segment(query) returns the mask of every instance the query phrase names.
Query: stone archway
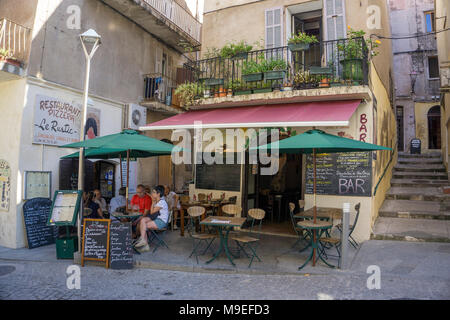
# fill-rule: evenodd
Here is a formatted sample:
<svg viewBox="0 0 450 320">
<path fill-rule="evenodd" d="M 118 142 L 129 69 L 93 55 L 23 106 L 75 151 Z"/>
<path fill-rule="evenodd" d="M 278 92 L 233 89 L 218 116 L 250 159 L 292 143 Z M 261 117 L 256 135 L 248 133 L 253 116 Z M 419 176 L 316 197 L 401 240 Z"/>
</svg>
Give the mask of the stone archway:
<svg viewBox="0 0 450 320">
<path fill-rule="evenodd" d="M 427 114 L 428 126 L 428 149 L 441 149 L 441 117 L 440 106 L 438 105 L 430 108 Z"/>
</svg>

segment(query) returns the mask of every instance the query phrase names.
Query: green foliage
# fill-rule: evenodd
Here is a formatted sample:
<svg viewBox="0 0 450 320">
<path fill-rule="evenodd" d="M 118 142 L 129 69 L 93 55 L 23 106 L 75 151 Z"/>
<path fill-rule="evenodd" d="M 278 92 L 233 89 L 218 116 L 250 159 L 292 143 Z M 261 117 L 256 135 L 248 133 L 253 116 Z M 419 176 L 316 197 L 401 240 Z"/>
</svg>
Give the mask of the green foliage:
<svg viewBox="0 0 450 320">
<path fill-rule="evenodd" d="M 255 61 L 246 61 L 243 63 L 242 74 L 245 75 L 257 73 L 263 72 L 261 70 L 261 65 Z"/>
<path fill-rule="evenodd" d="M 285 61 L 282 59 L 272 59 L 274 58 L 267 60 L 265 59 L 260 62 L 261 70 L 261 72 L 276 71 L 280 71 L 285 70 L 287 69 L 287 65 Z"/>
<path fill-rule="evenodd" d="M 339 43 L 337 46 L 339 52 L 342 53 L 345 59 L 362 59 L 364 58 L 363 54 L 366 44 L 368 44 L 372 50 L 371 54 L 372 58 L 378 54 L 373 48 L 377 48 L 380 42 L 379 40 L 374 41 L 371 39 L 363 39 L 366 33 L 362 30 L 354 30 L 348 25 L 348 40 L 344 43 Z"/>
<path fill-rule="evenodd" d="M 306 44 L 317 43 L 318 41 L 318 39 L 313 35 L 309 35 L 305 33 L 301 32 L 299 32 L 298 35 L 295 35 L 291 37 L 288 41 L 288 44 L 297 44 L 308 43 Z"/>
<path fill-rule="evenodd" d="M 311 75 L 309 71 L 298 71 L 294 76 L 294 82 L 296 85 L 307 84 L 316 84 L 320 81 L 313 75 Z"/>
<path fill-rule="evenodd" d="M 10 51 L 4 48 L 0 48 L 0 56 L 3 57 L 8 58 L 12 57 L 12 54 L 9 52 Z"/>
<path fill-rule="evenodd" d="M 179 85 L 175 91 L 175 93 L 178 97 L 180 101 L 181 106 L 186 108 L 187 109 L 194 104 L 195 97 L 199 94 L 203 92 L 204 88 L 201 84 L 186 82 L 186 83 Z"/>
<path fill-rule="evenodd" d="M 219 55 L 223 58 L 230 58 L 240 53 L 250 52 L 254 46 L 247 44 L 244 40 L 236 43 L 227 43 L 220 51 Z"/>
</svg>

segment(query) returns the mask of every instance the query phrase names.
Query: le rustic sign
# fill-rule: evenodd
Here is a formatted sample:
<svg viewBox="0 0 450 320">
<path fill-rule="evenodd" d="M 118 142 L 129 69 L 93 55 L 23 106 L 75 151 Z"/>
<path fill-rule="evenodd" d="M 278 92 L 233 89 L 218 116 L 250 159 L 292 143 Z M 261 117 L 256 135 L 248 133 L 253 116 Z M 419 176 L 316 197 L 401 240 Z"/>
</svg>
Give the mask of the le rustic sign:
<svg viewBox="0 0 450 320">
<path fill-rule="evenodd" d="M 65 102 L 58 99 L 36 94 L 36 98 L 34 112 L 34 126 L 33 143 L 40 144 L 53 145 L 57 146 L 80 141 L 80 135 L 81 119 L 82 115 L 80 106 L 75 106 L 70 103 Z"/>
</svg>

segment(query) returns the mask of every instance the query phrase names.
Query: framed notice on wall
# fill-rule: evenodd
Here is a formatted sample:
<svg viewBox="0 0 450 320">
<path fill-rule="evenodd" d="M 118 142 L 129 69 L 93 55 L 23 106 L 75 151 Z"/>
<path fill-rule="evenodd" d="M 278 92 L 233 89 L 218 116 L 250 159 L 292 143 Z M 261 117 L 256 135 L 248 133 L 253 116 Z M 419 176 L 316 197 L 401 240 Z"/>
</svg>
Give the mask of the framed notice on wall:
<svg viewBox="0 0 450 320">
<path fill-rule="evenodd" d="M 80 205 L 82 194 L 82 190 L 57 190 L 54 195 L 52 205 L 48 219 L 47 225 L 55 225 L 59 226 L 66 225 L 75 225 L 78 211 L 80 207 Z"/>
<path fill-rule="evenodd" d="M 25 190 L 24 199 L 28 200 L 29 199 L 40 197 L 45 198 L 51 198 L 51 171 L 25 171 Z"/>
</svg>

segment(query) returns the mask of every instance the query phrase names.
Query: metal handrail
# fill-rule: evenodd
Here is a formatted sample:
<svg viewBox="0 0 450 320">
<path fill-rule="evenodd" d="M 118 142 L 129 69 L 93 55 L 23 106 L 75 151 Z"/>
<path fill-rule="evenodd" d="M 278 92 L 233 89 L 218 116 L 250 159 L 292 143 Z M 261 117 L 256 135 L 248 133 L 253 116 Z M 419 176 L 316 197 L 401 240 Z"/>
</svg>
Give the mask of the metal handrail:
<svg viewBox="0 0 450 320">
<path fill-rule="evenodd" d="M 28 55 L 31 29 L 16 23 L 3 17 L 0 21 L 0 48 L 8 51 L 9 55 L 14 58 L 22 62 L 26 62 Z"/>
<path fill-rule="evenodd" d="M 171 21 L 178 27 L 198 42 L 200 42 L 201 23 L 194 17 L 183 7 L 176 2 L 172 0 L 144 0 L 145 3 L 150 6 Z"/>
<path fill-rule="evenodd" d="M 397 143 L 396 143 L 394 148 L 391 153 L 391 157 L 387 165 L 384 170 L 382 175 L 379 179 L 379 180 L 374 189 L 374 193 L 373 195 L 375 196 L 377 192 L 378 187 L 385 175 L 394 157 L 397 147 Z"/>
</svg>

